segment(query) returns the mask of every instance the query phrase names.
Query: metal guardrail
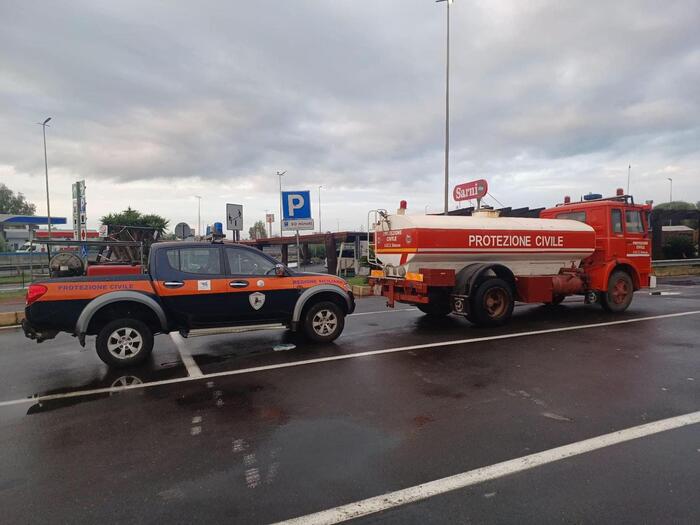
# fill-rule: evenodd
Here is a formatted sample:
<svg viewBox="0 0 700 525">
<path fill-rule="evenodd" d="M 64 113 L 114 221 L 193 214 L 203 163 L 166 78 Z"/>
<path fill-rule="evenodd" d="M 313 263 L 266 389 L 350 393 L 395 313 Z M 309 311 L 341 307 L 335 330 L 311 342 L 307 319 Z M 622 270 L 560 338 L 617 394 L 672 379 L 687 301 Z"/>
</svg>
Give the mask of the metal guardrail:
<svg viewBox="0 0 700 525">
<path fill-rule="evenodd" d="M 695 259 L 678 259 L 660 260 L 652 261 L 652 267 L 657 268 L 669 267 L 678 266 L 695 266 L 700 265 L 700 257 Z"/>
</svg>

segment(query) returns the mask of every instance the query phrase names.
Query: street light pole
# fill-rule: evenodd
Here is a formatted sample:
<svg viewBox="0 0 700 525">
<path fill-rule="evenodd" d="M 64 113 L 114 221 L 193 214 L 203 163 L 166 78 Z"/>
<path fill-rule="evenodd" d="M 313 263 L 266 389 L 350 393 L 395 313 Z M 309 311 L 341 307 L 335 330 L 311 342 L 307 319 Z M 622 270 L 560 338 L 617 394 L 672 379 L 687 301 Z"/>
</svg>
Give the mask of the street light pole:
<svg viewBox="0 0 700 525">
<path fill-rule="evenodd" d="M 282 213 L 283 209 L 282 198 L 282 177 L 286 172 L 286 170 L 281 172 L 277 170 L 277 174 L 279 178 L 279 189 L 280 209 L 280 213 L 279 217 L 280 225 L 280 237 L 284 236 L 283 235 L 282 226 L 283 217 Z"/>
<path fill-rule="evenodd" d="M 321 193 L 322 185 L 318 185 L 318 207 L 319 227 L 319 233 L 322 233 L 321 212 Z"/>
<path fill-rule="evenodd" d="M 49 240 L 51 240 L 51 230 L 52 232 L 51 223 L 50 200 L 49 193 L 48 166 L 47 159 L 46 136 L 46 128 L 47 124 L 53 117 L 48 117 L 41 123 L 43 131 L 43 139 L 45 162 L 45 182 L 46 188 L 47 210 L 47 220 L 48 232 Z"/>
<path fill-rule="evenodd" d="M 201 237 L 201 201 L 202 197 L 197 195 L 194 196 L 198 199 L 198 227 L 197 231 L 199 236 Z"/>
<path fill-rule="evenodd" d="M 667 178 L 667 179 L 670 183 L 670 190 L 669 203 L 673 202 L 672 201 L 672 189 L 673 179 L 671 178 Z"/>
<path fill-rule="evenodd" d="M 444 214 L 447 215 L 449 206 L 448 194 L 449 180 L 449 83 L 450 61 L 450 5 L 453 0 L 436 0 L 436 3 L 446 2 L 446 80 L 445 103 L 446 110 L 445 113 L 445 159 L 444 166 L 445 170 L 444 193 Z"/>
</svg>

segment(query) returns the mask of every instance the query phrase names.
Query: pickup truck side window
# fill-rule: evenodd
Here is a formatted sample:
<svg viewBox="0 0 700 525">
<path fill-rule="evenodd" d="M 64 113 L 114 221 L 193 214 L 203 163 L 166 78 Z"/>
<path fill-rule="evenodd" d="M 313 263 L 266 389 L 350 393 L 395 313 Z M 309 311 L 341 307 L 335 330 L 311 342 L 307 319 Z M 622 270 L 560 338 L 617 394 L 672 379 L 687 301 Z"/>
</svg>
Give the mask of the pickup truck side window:
<svg viewBox="0 0 700 525">
<path fill-rule="evenodd" d="M 572 212 L 568 212 L 557 214 L 556 217 L 558 219 L 562 219 L 575 220 L 581 222 L 586 223 L 586 211 L 574 211 Z"/>
<path fill-rule="evenodd" d="M 627 233 L 643 233 L 644 231 L 640 211 L 636 210 L 626 210 L 625 213 L 626 225 L 626 229 Z"/>
<path fill-rule="evenodd" d="M 229 267 L 229 271 L 231 275 L 271 275 L 275 267 L 275 263 L 269 260 L 265 257 L 250 250 L 228 247 L 226 247 L 225 252 Z"/>
<path fill-rule="evenodd" d="M 623 233 L 622 221 L 622 217 L 621 210 L 617 209 L 611 209 L 611 224 L 613 233 Z"/>
<path fill-rule="evenodd" d="M 167 250 L 167 258 L 171 268 L 184 273 L 217 275 L 222 273 L 219 251 L 219 247 L 193 247 L 189 248 L 171 249 Z"/>
</svg>

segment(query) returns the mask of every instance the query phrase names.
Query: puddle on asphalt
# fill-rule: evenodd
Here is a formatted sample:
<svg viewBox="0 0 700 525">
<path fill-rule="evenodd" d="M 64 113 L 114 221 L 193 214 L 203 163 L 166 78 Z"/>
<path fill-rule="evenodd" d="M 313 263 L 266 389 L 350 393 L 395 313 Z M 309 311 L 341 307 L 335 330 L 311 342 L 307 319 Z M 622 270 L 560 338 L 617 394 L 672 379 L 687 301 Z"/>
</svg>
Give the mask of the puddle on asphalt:
<svg viewBox="0 0 700 525">
<path fill-rule="evenodd" d="M 110 397 L 122 393 L 122 389 L 157 381 L 186 377 L 186 372 L 182 366 L 173 366 L 156 369 L 145 369 L 126 372 L 110 371 L 100 378 L 81 385 L 51 389 L 32 394 L 29 398 L 42 398 L 47 396 L 68 394 L 68 396 L 39 401 L 27 409 L 27 415 L 36 414 L 76 405 L 82 403 Z M 118 390 L 89 394 L 80 394 L 84 392 L 106 388 L 113 388 Z M 141 389 L 136 389 L 132 392 L 141 391 Z M 74 393 L 78 395 L 69 395 Z"/>
<path fill-rule="evenodd" d="M 274 352 L 286 351 L 293 350 L 297 347 L 296 346 L 295 344 L 279 344 L 272 347 Z"/>
</svg>

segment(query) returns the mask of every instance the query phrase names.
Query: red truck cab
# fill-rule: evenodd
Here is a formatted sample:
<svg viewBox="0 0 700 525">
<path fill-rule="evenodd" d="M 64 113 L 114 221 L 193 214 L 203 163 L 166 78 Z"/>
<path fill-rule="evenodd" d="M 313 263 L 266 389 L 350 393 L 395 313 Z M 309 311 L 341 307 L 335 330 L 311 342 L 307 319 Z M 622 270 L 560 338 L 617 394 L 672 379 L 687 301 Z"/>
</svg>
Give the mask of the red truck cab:
<svg viewBox="0 0 700 525">
<path fill-rule="evenodd" d="M 651 271 L 651 243 L 649 221 L 651 206 L 635 204 L 632 196 L 622 195 L 619 189 L 618 194 L 614 197 L 572 202 L 566 197 L 564 203 L 542 211 L 539 217 L 549 219 L 564 219 L 575 220 L 589 224 L 596 232 L 596 241 L 594 253 L 582 261 L 582 267 L 589 279 L 589 288 L 597 290 L 606 289 L 611 273 L 616 270 L 624 270 L 631 276 L 635 290 L 649 286 Z"/>
</svg>

